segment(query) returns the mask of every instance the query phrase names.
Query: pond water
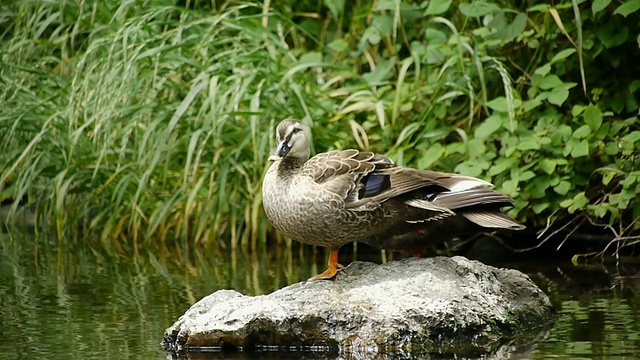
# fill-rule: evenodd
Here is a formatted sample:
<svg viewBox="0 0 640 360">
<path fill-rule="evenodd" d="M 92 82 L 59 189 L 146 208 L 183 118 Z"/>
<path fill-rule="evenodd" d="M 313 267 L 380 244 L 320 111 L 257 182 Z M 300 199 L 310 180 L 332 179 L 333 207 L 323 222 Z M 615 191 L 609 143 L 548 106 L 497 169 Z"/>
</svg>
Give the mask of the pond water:
<svg viewBox="0 0 640 360">
<path fill-rule="evenodd" d="M 164 331 L 194 302 L 218 289 L 231 288 L 247 294 L 263 294 L 307 278 L 324 269 L 324 252 L 305 247 L 291 251 L 283 247 L 252 254 L 240 251 L 195 251 L 190 259 L 178 259 L 168 255 L 160 256 L 150 251 L 135 257 L 117 257 L 105 255 L 95 250 L 72 250 L 44 240 L 37 241 L 30 235 L 0 233 L 0 359 L 161 359 L 166 358 L 160 345 Z M 620 266 L 576 267 L 568 263 L 529 263 L 517 265 L 532 278 L 551 298 L 559 314 L 554 326 L 539 343 L 523 349 L 512 349 L 509 354 L 487 355 L 483 358 L 547 358 L 576 359 L 635 358 L 640 352 L 640 297 L 636 296 L 640 289 L 639 266 Z M 222 354 L 212 354 L 193 358 L 223 358 Z M 287 354 L 269 354 L 268 358 L 285 358 Z M 314 353 L 312 358 L 333 358 Z"/>
</svg>

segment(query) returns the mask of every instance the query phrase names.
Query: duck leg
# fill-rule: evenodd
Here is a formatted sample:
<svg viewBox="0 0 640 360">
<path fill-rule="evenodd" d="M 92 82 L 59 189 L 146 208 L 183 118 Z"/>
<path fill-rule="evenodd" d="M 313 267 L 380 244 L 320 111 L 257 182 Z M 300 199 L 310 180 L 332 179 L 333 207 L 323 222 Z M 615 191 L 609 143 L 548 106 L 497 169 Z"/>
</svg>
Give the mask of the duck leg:
<svg viewBox="0 0 640 360">
<path fill-rule="evenodd" d="M 344 268 L 342 267 L 344 266 L 338 263 L 338 249 L 332 250 L 329 259 L 328 264 L 328 268 L 324 272 L 313 277 L 312 279 L 315 280 L 332 279 L 336 274 L 338 269 Z"/>
</svg>

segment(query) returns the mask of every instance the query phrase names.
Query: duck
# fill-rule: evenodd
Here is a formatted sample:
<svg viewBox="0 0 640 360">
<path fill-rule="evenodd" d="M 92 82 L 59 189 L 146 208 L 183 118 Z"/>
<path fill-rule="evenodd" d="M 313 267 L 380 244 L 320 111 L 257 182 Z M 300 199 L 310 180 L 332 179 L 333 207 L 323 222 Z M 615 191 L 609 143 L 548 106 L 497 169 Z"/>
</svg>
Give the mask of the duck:
<svg viewBox="0 0 640 360">
<path fill-rule="evenodd" d="M 438 242 L 462 232 L 494 230 L 498 229 L 521 230 L 525 226 L 500 210 L 514 204 L 510 197 L 495 190 L 491 183 L 474 177 L 412 168 L 396 165 L 389 157 L 372 152 L 353 149 L 327 151 L 310 157 L 310 131 L 296 118 L 285 118 L 275 128 L 277 144 L 275 151 L 267 158 L 270 163 L 262 182 L 262 201 L 265 214 L 272 226 L 286 236 L 301 243 L 328 248 L 330 252 L 327 269 L 311 280 L 332 279 L 343 266 L 339 262 L 339 248 L 356 240 L 381 249 L 415 252 L 434 242 Z"/>
</svg>

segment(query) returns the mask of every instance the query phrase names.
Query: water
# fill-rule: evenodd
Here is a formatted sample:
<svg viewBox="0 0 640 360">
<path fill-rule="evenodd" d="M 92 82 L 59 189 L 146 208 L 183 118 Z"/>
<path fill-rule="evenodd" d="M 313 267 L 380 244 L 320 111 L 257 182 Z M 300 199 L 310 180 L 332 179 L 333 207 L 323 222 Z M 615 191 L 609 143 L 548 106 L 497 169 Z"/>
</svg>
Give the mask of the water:
<svg viewBox="0 0 640 360">
<path fill-rule="evenodd" d="M 322 270 L 325 254 L 321 251 L 315 256 L 310 248 L 292 252 L 277 248 L 259 255 L 226 251 L 196 251 L 189 261 L 166 254 L 142 253 L 137 257 L 114 258 L 95 250 L 71 251 L 28 236 L 0 234 L 0 359 L 165 359 L 160 344 L 165 328 L 170 325 L 194 302 L 217 289 L 232 288 L 247 294 L 267 293 L 291 283 L 305 279 Z M 546 359 L 551 357 L 565 359 L 635 358 L 640 351 L 640 297 L 635 296 L 640 290 L 640 278 L 633 276 L 640 267 L 574 267 L 569 264 L 542 264 L 528 263 L 521 267 L 548 293 L 559 312 L 558 319 L 546 338 L 528 348 L 513 350 L 497 357 Z"/>
</svg>

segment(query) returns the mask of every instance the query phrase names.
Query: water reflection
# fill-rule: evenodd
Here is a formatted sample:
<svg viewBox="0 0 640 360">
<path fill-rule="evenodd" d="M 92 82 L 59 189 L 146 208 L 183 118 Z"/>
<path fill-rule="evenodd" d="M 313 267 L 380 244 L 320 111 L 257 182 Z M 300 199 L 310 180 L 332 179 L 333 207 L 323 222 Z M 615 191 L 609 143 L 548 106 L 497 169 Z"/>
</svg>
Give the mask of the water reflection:
<svg viewBox="0 0 640 360">
<path fill-rule="evenodd" d="M 164 357 L 159 344 L 165 329 L 194 302 L 217 289 L 232 288 L 250 294 L 269 292 L 310 275 L 309 271 L 283 271 L 283 269 L 307 269 L 311 267 L 288 264 L 281 250 L 263 257 L 240 254 L 197 252 L 189 264 L 178 264 L 169 257 L 158 257 L 151 252 L 132 258 L 115 258 L 90 250 L 66 250 L 42 241 L 36 241 L 28 235 L 0 234 L 0 347 L 0 359 L 22 358 L 138 358 L 142 356 Z"/>
<path fill-rule="evenodd" d="M 159 345 L 165 328 L 172 324 L 189 306 L 217 289 L 230 288 L 248 294 L 262 294 L 311 277 L 325 266 L 325 253 L 321 250 L 316 253 L 309 247 L 288 248 L 284 246 L 260 249 L 257 253 L 219 249 L 197 249 L 188 256 L 173 257 L 171 252 L 142 252 L 136 257 L 113 257 L 91 249 L 69 249 L 45 240 L 35 240 L 32 235 L 0 233 L 0 345 L 0 359 L 48 358 L 90 359 L 95 358 L 166 358 Z M 483 356 L 487 358 L 620 358 L 631 358 L 640 352 L 640 301 L 636 295 L 640 289 L 639 266 L 597 267 L 573 267 L 568 264 L 527 263 L 515 266 L 529 274 L 550 296 L 559 313 L 556 324 L 543 341 L 527 348 L 504 347 L 498 354 Z M 233 354 L 230 358 L 367 358 L 367 354 L 330 354 L 290 352 L 264 352 L 259 354 Z M 191 358 L 223 358 L 223 354 L 193 354 Z M 377 358 L 410 358 L 410 354 L 385 354 Z"/>
<path fill-rule="evenodd" d="M 546 290 L 559 310 L 559 316 L 548 338 L 537 346 L 536 350 L 531 353 L 533 358 L 547 358 L 552 355 L 557 358 L 575 359 L 580 358 L 605 359 L 617 358 L 621 359 L 630 358 L 636 359 L 640 351 L 640 302 L 636 296 L 640 287 L 640 278 L 637 274 L 640 269 L 639 264 L 614 266 L 613 261 L 611 265 L 604 266 L 556 267 L 543 273 L 539 272 L 533 274 L 532 278 L 539 283 L 547 286 Z"/>
</svg>

